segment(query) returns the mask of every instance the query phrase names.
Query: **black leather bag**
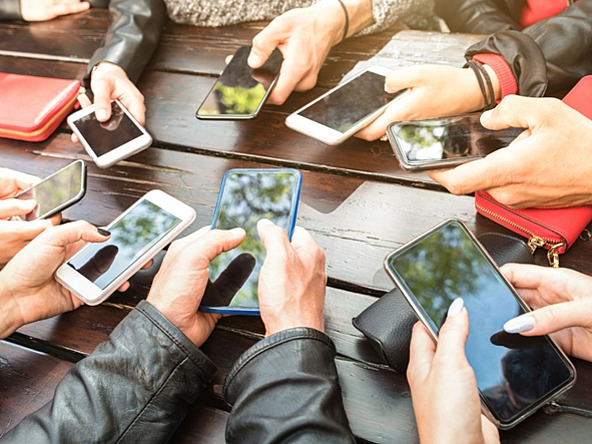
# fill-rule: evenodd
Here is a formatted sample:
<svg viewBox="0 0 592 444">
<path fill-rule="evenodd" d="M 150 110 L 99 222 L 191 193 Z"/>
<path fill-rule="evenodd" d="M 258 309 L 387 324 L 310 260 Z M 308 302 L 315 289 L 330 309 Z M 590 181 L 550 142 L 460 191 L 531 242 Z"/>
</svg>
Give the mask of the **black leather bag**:
<svg viewBox="0 0 592 444">
<path fill-rule="evenodd" d="M 399 290 L 396 288 L 384 295 L 352 320 L 354 326 L 362 332 L 389 366 L 399 373 L 405 374 L 409 358 L 409 346 L 412 328 L 418 319 L 414 311 Z M 526 243 L 520 239 L 512 236 L 499 233 L 485 233 L 478 236 L 479 240 L 499 266 L 509 262 L 520 263 L 533 263 L 533 257 Z"/>
</svg>

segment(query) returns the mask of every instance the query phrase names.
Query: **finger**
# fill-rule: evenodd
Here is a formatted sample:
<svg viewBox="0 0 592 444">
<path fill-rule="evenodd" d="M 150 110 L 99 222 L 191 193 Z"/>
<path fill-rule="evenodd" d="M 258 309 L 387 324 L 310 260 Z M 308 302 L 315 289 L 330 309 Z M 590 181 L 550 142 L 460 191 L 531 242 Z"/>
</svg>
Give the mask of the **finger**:
<svg viewBox="0 0 592 444">
<path fill-rule="evenodd" d="M 111 82 L 101 78 L 95 78 L 92 82 L 92 90 L 94 94 L 95 115 L 98 121 L 103 122 L 107 121 L 111 116 L 111 101 L 113 93 L 113 86 Z"/>
<path fill-rule="evenodd" d="M 99 231 L 100 229 L 85 221 L 77 221 L 58 226 L 46 231 L 39 236 L 36 241 L 47 243 L 56 247 L 62 248 L 80 241 L 91 242 L 100 242 L 104 241 L 109 237 L 104 230 Z M 106 234 L 101 234 L 102 232 Z"/>
<path fill-rule="evenodd" d="M 519 333 L 525 336 L 538 336 L 553 333 L 571 327 L 588 327 L 592 326 L 592 321 L 589 315 L 592 305 L 589 299 L 576 300 L 547 306 L 515 318 L 510 320 L 504 324 L 504 330 L 508 333 Z"/>
<path fill-rule="evenodd" d="M 285 261 L 286 253 L 291 247 L 287 234 L 282 228 L 274 224 L 270 221 L 266 219 L 261 219 L 257 225 L 257 231 L 266 249 L 266 262 L 273 263 L 281 262 Z"/>
<path fill-rule="evenodd" d="M 378 117 L 367 126 L 358 132 L 355 136 L 362 139 L 370 141 L 376 140 L 386 134 L 386 128 L 393 120 L 387 113 L 383 111 Z"/>
<path fill-rule="evenodd" d="M 302 65 L 293 58 L 285 56 L 275 85 L 269 97 L 267 102 L 271 104 L 280 105 L 284 103 L 292 92 L 300 82 L 305 82 L 305 71 L 303 71 Z M 306 85 L 310 84 L 310 80 L 306 80 Z M 314 80 L 316 81 L 316 76 Z"/>
<path fill-rule="evenodd" d="M 121 285 L 117 290 L 119 292 L 124 292 L 128 290 L 130 288 L 131 284 L 127 281 Z"/>
<path fill-rule="evenodd" d="M 187 253 L 187 260 L 195 265 L 199 269 L 207 269 L 211 261 L 216 257 L 223 252 L 231 250 L 240 244 L 244 239 L 246 234 L 243 228 L 235 228 L 231 230 L 211 230 L 200 236 L 185 238 L 184 244 L 185 250 L 189 250 Z"/>
<path fill-rule="evenodd" d="M 88 106 L 92 105 L 92 102 L 89 97 L 85 94 L 80 94 L 78 97 L 78 101 L 81 107 L 84 108 L 88 107 Z"/>
<path fill-rule="evenodd" d="M 499 149 L 484 158 L 465 163 L 453 169 L 441 170 L 433 171 L 430 176 L 449 190 L 452 194 L 461 195 L 470 193 L 480 190 L 484 190 L 509 184 L 515 175 L 513 168 L 516 163 L 516 150 L 512 149 L 513 144 L 507 147 Z"/>
<path fill-rule="evenodd" d="M 37 204 L 36 199 L 28 199 L 24 200 L 18 199 L 6 199 L 4 200 L 0 200 L 0 219 L 6 219 L 15 216 L 23 216 L 28 214 L 33 211 Z"/>
<path fill-rule="evenodd" d="M 308 231 L 301 227 L 296 227 L 293 233 L 291 242 L 295 252 L 303 262 L 307 262 L 311 261 L 316 264 L 316 266 L 324 271 L 325 269 L 325 256 L 324 254 L 312 236 Z"/>
<path fill-rule="evenodd" d="M 0 168 L 0 181 L 6 181 L 8 186 L 12 188 L 16 187 L 20 190 L 24 190 L 39 182 L 41 180 L 39 177 L 31 175 L 10 169 L 6 168 Z"/>
<path fill-rule="evenodd" d="M 502 129 L 510 127 L 532 129 L 536 128 L 542 124 L 548 118 L 550 109 L 555 108 L 559 102 L 557 99 L 524 97 L 515 95 L 509 95 L 502 100 L 498 106 L 491 110 L 484 112 L 481 116 L 481 122 L 484 127 L 491 129 Z"/>
<path fill-rule="evenodd" d="M 6 232 L 27 242 L 35 238 L 40 234 L 52 226 L 50 222 L 46 220 L 39 220 L 30 222 L 22 221 L 4 221 L 3 224 Z"/>
<path fill-rule="evenodd" d="M 125 107 L 140 124 L 143 125 L 145 124 L 145 115 L 146 107 L 145 109 L 144 99 L 143 95 L 136 90 L 127 95 L 121 97 L 120 100 Z"/>
<path fill-rule="evenodd" d="M 460 298 L 456 298 L 450 306 L 446 320 L 440 330 L 438 337 L 438 341 L 437 354 L 444 357 L 445 360 L 456 359 L 466 360 L 465 350 L 465 346 L 469 330 L 468 314 L 464 306 L 464 301 Z"/>
<path fill-rule="evenodd" d="M 254 69 L 261 67 L 267 60 L 271 54 L 286 37 L 287 39 L 287 28 L 283 25 L 284 20 L 278 17 L 253 38 L 251 50 L 247 60 L 249 66 Z"/>
<path fill-rule="evenodd" d="M 410 344 L 410 355 L 407 373 L 410 381 L 417 380 L 423 380 L 429 372 L 436 350 L 436 343 L 421 321 L 417 321 L 413 328 Z"/>
<path fill-rule="evenodd" d="M 502 266 L 500 269 L 502 273 L 512 286 L 518 289 L 536 289 L 540 287 L 542 282 L 547 278 L 560 270 L 528 264 L 517 264 L 509 263 Z"/>
<path fill-rule="evenodd" d="M 62 221 L 62 215 L 63 214 L 59 213 L 47 219 L 53 226 L 59 225 Z"/>
<path fill-rule="evenodd" d="M 52 11 L 54 16 L 59 16 L 77 13 L 87 10 L 90 6 L 90 4 L 86 2 L 72 2 L 70 3 L 61 3 L 53 5 Z"/>
<path fill-rule="evenodd" d="M 389 93 L 394 93 L 403 89 L 415 87 L 422 77 L 419 67 L 414 66 L 410 66 L 400 69 L 394 70 L 387 74 L 385 78 L 385 91 Z M 431 66 L 426 64 L 425 68 L 429 68 Z"/>
</svg>

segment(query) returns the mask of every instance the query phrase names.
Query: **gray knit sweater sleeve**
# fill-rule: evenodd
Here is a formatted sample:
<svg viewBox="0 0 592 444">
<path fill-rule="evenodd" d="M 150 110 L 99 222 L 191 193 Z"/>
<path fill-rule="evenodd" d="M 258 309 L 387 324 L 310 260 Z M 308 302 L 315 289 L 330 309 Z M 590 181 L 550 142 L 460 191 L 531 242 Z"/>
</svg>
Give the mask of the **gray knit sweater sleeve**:
<svg viewBox="0 0 592 444">
<path fill-rule="evenodd" d="M 164 0 L 170 18 L 176 23 L 207 27 L 217 27 L 253 21 L 270 20 L 291 9 L 309 7 L 320 0 L 207 0 L 203 1 L 195 0 Z M 373 0 L 373 15 L 374 23 L 358 34 L 368 34 L 382 30 L 398 21 L 407 22 L 409 18 L 414 21 L 416 17 L 427 17 L 426 24 L 433 15 L 433 0 Z"/>
</svg>

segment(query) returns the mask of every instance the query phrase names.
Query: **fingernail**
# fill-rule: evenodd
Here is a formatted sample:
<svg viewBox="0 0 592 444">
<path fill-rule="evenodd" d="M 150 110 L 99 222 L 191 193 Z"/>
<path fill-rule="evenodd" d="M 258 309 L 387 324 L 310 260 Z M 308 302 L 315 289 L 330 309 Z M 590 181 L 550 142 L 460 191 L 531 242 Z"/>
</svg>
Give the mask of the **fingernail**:
<svg viewBox="0 0 592 444">
<path fill-rule="evenodd" d="M 481 120 L 482 121 L 491 119 L 491 118 L 493 111 L 494 110 L 489 110 L 482 113 L 480 118 Z"/>
<path fill-rule="evenodd" d="M 464 301 L 462 298 L 458 298 L 453 301 L 448 310 L 447 317 L 453 317 L 459 314 L 462 310 L 464 306 Z"/>
<path fill-rule="evenodd" d="M 508 333 L 519 333 L 524 332 L 530 330 L 534 327 L 535 323 L 534 317 L 530 316 L 522 316 L 511 319 L 504 324 L 504 330 Z"/>
<path fill-rule="evenodd" d="M 268 225 L 266 226 L 275 225 L 270 220 L 266 219 L 261 219 L 258 223 L 262 225 Z"/>
<path fill-rule="evenodd" d="M 229 232 L 233 238 L 238 238 L 243 237 L 246 233 L 244 229 L 242 228 L 234 228 L 230 230 L 229 231 Z"/>
<path fill-rule="evenodd" d="M 105 229 L 98 227 L 97 226 L 97 230 L 99 234 L 105 237 L 107 237 L 111 236 L 111 232 Z"/>
<path fill-rule="evenodd" d="M 252 51 L 248 57 L 248 61 L 247 62 L 249 66 L 254 67 L 258 67 L 261 61 L 260 57 L 254 53 Z"/>
<path fill-rule="evenodd" d="M 107 120 L 107 111 L 103 109 L 100 109 L 96 111 L 96 116 L 99 121 L 102 121 Z"/>
</svg>

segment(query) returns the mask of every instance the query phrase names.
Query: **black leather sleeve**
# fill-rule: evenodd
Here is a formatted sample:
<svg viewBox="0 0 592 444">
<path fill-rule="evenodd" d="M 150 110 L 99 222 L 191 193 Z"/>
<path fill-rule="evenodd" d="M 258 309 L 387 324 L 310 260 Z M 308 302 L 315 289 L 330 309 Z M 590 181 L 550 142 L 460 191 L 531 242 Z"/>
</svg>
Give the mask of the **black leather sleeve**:
<svg viewBox="0 0 592 444">
<path fill-rule="evenodd" d="M 501 31 L 508 30 L 517 30 L 521 29 L 519 25 L 514 19 L 507 6 L 505 1 L 501 0 L 435 0 L 434 12 L 446 22 L 451 31 L 456 32 L 483 34 L 490 34 Z M 523 4 L 518 0 L 514 0 L 514 3 Z"/>
<path fill-rule="evenodd" d="M 35 413 L 28 416 L 3 437 L 3 442 L 15 443 L 118 442 L 167 442 L 199 394 L 210 381 L 216 371 L 213 363 L 158 311 L 146 301 L 142 301 L 117 327 L 110 336 L 109 340 L 99 345 L 93 353 L 74 366 L 57 386 L 54 399 Z"/>
<path fill-rule="evenodd" d="M 476 53 L 490 53 L 502 55 L 509 64 L 518 83 L 518 93 L 525 96 L 562 95 L 574 86 L 580 78 L 592 73 L 592 0 L 580 0 L 554 17 L 539 22 L 522 31 L 507 31 L 497 33 L 470 47 L 466 53 L 468 60 Z"/>
<path fill-rule="evenodd" d="M 22 20 L 21 12 L 20 7 L 20 0 L 0 0 L 0 20 Z"/>
<path fill-rule="evenodd" d="M 107 31 L 102 47 L 95 51 L 87 67 L 87 74 L 84 82 L 87 89 L 91 70 L 97 63 L 104 61 L 109 61 L 122 67 L 132 81 L 136 82 L 145 68 L 158 44 L 167 15 L 163 0 L 111 0 L 109 5 L 110 17 L 110 25 Z"/>
<path fill-rule="evenodd" d="M 226 379 L 224 386 L 224 397 L 233 408 L 227 424 L 226 439 L 228 443 L 258 443 L 278 442 L 305 443 L 315 442 L 326 443 L 355 443 L 345 412 L 335 364 L 335 349 L 333 343 L 325 334 L 313 329 L 297 328 L 272 335 L 247 350 L 235 364 Z"/>
</svg>

